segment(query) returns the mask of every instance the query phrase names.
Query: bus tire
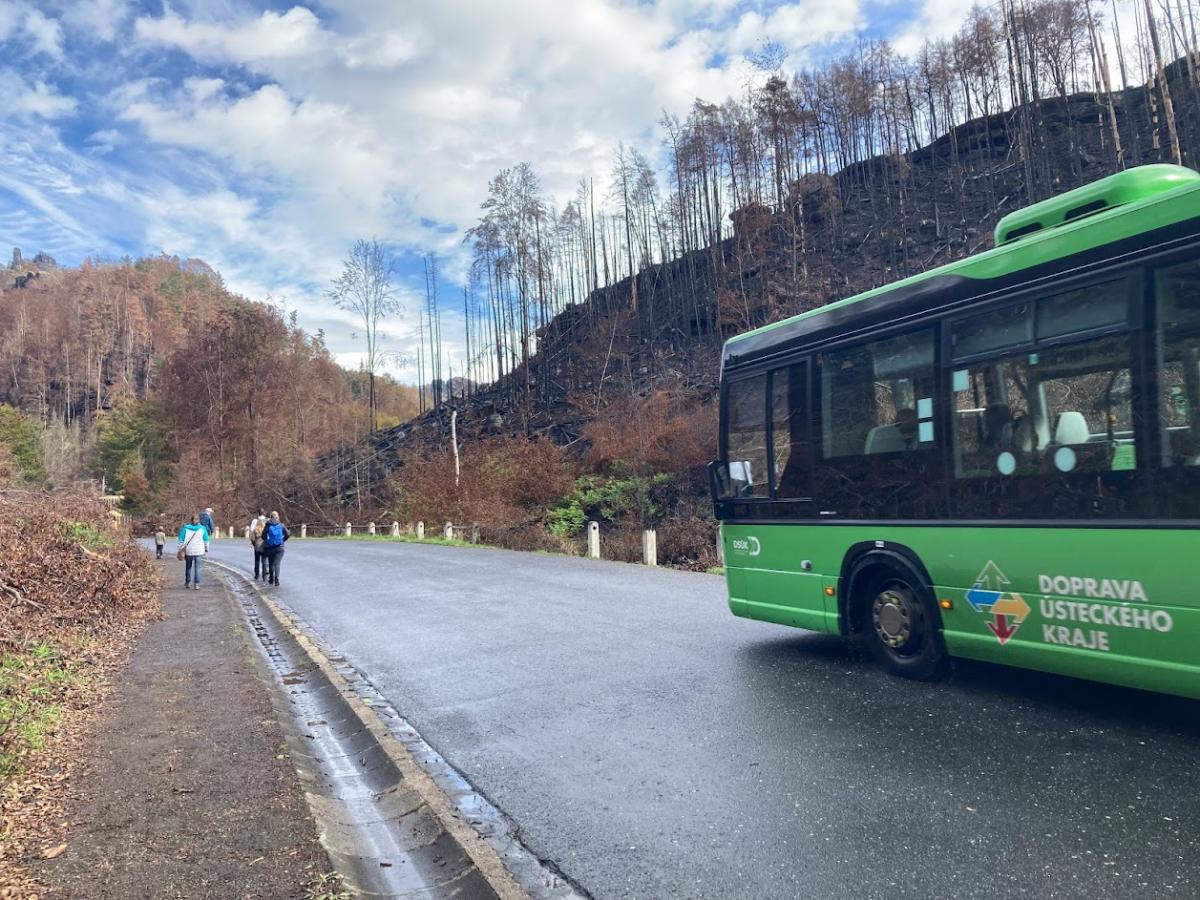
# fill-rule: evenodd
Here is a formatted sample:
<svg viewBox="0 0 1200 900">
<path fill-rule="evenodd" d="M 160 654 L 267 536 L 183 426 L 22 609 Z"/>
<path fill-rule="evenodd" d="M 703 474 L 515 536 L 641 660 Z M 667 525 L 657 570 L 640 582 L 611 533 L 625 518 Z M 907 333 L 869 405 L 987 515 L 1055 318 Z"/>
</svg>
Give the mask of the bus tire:
<svg viewBox="0 0 1200 900">
<path fill-rule="evenodd" d="M 873 657 L 891 674 L 918 680 L 934 680 L 946 674 L 949 662 L 941 630 L 940 617 L 933 600 L 932 590 L 908 567 L 889 562 L 870 566 L 856 582 L 855 594 L 857 630 L 867 642 Z"/>
</svg>

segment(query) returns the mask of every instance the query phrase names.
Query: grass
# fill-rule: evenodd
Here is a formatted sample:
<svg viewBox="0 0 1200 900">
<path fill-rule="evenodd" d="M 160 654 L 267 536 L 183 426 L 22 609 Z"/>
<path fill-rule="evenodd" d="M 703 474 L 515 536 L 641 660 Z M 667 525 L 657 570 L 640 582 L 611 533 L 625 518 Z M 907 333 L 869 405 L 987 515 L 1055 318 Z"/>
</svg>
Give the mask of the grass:
<svg viewBox="0 0 1200 900">
<path fill-rule="evenodd" d="M 354 531 L 349 537 L 340 531 L 334 534 L 308 537 L 306 540 L 372 541 L 412 543 L 458 547 L 500 549 L 491 545 L 435 536 L 428 536 L 422 539 L 410 534 L 403 534 L 393 537 L 387 529 L 373 535 L 363 531 Z M 560 556 L 571 556 L 575 558 L 589 558 L 584 555 L 569 554 L 551 550 L 539 549 L 530 552 L 541 555 Z M 704 570 L 709 574 L 724 576 L 726 571 L 724 565 Z M 633 565 L 642 565 L 641 561 L 628 562 Z M 605 560 L 610 562 L 619 560 Z"/>
<path fill-rule="evenodd" d="M 8 652 L 0 656 L 0 784 L 5 782 L 20 770 L 22 762 L 27 755 L 41 750 L 61 715 L 61 698 L 65 691 L 75 683 L 76 677 L 58 648 L 45 641 L 29 645 L 19 652 Z"/>
<path fill-rule="evenodd" d="M 66 525 L 67 535 L 89 549 L 96 551 L 112 548 L 114 544 L 112 538 L 88 524 L 79 522 L 71 522 Z"/>
<path fill-rule="evenodd" d="M 329 872 L 315 874 L 306 888 L 303 900 L 349 900 L 351 894 L 344 886 L 341 876 L 336 873 Z"/>
<path fill-rule="evenodd" d="M 376 541 L 414 543 L 460 547 L 485 547 L 489 545 L 456 539 L 448 539 L 437 536 L 428 536 L 420 540 L 413 535 L 402 534 L 398 536 L 393 536 L 389 533 L 379 533 L 372 535 L 366 532 L 356 533 L 346 536 L 343 532 L 325 536 L 307 538 L 304 540 L 323 539 L 350 541 Z"/>
</svg>

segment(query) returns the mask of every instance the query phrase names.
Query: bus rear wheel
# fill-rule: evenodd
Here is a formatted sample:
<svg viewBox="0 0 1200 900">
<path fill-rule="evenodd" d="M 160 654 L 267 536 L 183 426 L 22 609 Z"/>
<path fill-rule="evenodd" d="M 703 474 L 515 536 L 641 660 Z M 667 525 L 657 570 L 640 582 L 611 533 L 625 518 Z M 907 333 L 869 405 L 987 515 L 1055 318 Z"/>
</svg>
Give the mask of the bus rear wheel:
<svg viewBox="0 0 1200 900">
<path fill-rule="evenodd" d="M 858 622 L 874 658 L 892 674 L 919 680 L 936 679 L 945 673 L 948 661 L 939 625 L 939 618 L 931 600 L 929 590 L 910 574 L 888 567 L 866 581 L 858 595 L 860 605 Z"/>
</svg>

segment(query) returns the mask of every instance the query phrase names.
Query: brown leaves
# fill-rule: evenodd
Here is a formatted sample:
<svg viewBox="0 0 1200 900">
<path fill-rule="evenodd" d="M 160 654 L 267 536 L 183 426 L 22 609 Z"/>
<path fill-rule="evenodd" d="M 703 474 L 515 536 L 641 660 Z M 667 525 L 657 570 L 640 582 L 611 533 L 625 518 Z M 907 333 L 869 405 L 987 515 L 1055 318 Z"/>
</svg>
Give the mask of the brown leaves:
<svg viewBox="0 0 1200 900">
<path fill-rule="evenodd" d="M 114 529 L 106 505 L 87 495 L 22 492 L 0 492 L 0 642 L 19 647 L 30 640 L 53 640 L 62 629 L 81 628 L 93 634 L 151 613 L 157 604 L 159 579 L 147 556 Z"/>
</svg>

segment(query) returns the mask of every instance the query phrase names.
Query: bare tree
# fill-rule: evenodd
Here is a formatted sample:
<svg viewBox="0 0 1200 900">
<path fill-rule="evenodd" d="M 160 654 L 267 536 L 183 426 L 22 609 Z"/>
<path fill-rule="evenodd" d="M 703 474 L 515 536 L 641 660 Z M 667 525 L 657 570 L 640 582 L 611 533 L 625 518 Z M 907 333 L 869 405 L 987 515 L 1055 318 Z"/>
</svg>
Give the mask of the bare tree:
<svg viewBox="0 0 1200 900">
<path fill-rule="evenodd" d="M 343 264 L 343 271 L 327 293 L 338 307 L 356 314 L 361 322 L 366 346 L 365 366 L 368 377 L 368 403 L 370 427 L 373 432 L 377 426 L 377 409 L 375 377 L 380 360 L 379 347 L 379 322 L 400 311 L 401 305 L 395 295 L 392 283 L 395 267 L 394 256 L 376 238 L 357 240 Z"/>
</svg>

